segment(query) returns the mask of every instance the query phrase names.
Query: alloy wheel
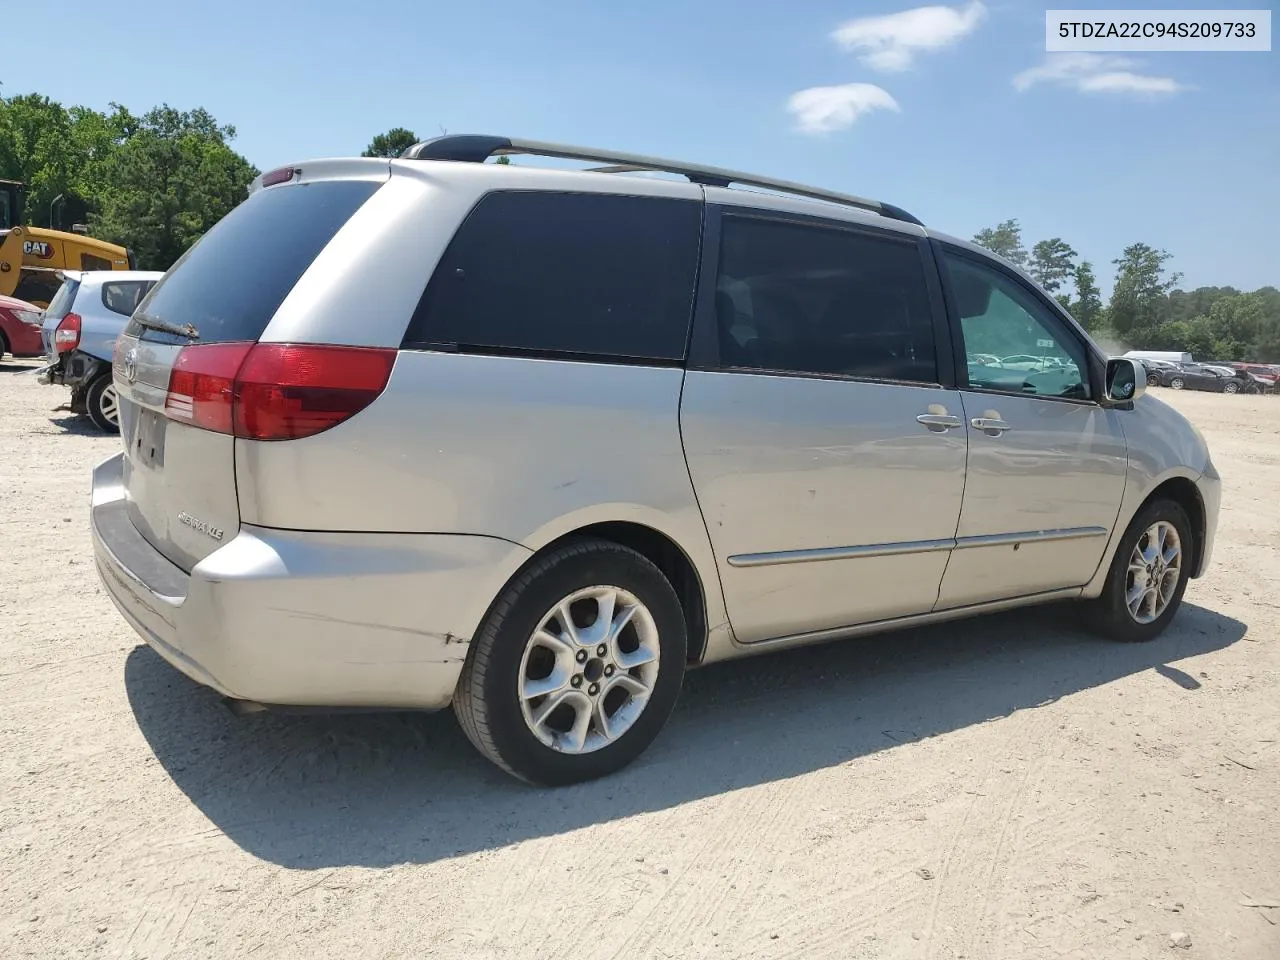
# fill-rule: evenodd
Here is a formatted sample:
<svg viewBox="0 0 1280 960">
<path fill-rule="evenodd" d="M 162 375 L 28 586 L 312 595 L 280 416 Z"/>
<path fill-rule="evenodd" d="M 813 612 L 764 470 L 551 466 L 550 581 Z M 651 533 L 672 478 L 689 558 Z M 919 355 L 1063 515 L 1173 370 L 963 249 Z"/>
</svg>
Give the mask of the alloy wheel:
<svg viewBox="0 0 1280 960">
<path fill-rule="evenodd" d="M 1158 619 L 1165 612 L 1176 593 L 1180 581 L 1183 553 L 1180 537 L 1175 526 L 1167 521 L 1161 520 L 1149 526 L 1138 539 L 1131 554 L 1126 579 L 1125 601 L 1131 617 L 1139 624 L 1148 624 Z"/>
<path fill-rule="evenodd" d="M 108 384 L 101 392 L 99 403 L 99 409 L 104 419 L 113 426 L 118 426 L 119 408 L 118 395 L 113 384 Z"/>
<path fill-rule="evenodd" d="M 634 594 L 615 586 L 597 585 L 574 591 L 548 611 L 528 640 L 521 663 L 518 685 L 521 712 L 530 731 L 545 745 L 563 753 L 580 754 L 597 751 L 625 735 L 643 713 L 658 677 L 660 654 L 658 629 L 650 611 Z"/>
</svg>

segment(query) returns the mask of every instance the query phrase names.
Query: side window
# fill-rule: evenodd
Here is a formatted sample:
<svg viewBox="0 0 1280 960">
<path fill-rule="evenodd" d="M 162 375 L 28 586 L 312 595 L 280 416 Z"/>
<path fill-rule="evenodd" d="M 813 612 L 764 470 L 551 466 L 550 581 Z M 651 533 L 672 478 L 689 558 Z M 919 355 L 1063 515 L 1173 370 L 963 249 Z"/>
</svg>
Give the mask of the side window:
<svg viewBox="0 0 1280 960">
<path fill-rule="evenodd" d="M 131 316 L 142 298 L 153 284 L 142 281 L 130 281 L 128 282 L 112 282 L 104 284 L 102 288 L 102 303 L 108 310 L 126 317 Z"/>
<path fill-rule="evenodd" d="M 723 367 L 931 383 L 938 381 L 932 321 L 921 255 L 914 241 L 838 228 L 728 215 L 724 216 L 715 303 Z"/>
<path fill-rule="evenodd" d="M 482 199 L 460 227 L 433 274 L 406 341 L 451 344 L 461 348 L 539 352 L 656 360 L 682 360 L 691 316 L 700 238 L 701 203 L 694 200 L 611 195 L 534 192 L 495 192 Z"/>
<path fill-rule="evenodd" d="M 80 269 L 85 271 L 106 270 L 112 270 L 112 261 L 86 252 L 82 252 L 80 256 L 81 263 Z"/>
<path fill-rule="evenodd" d="M 970 387 L 1039 396 L 1090 399 L 1086 349 L 1065 323 L 1015 280 L 997 270 L 970 259 L 943 252 L 943 260 L 960 320 L 966 354 Z"/>
</svg>

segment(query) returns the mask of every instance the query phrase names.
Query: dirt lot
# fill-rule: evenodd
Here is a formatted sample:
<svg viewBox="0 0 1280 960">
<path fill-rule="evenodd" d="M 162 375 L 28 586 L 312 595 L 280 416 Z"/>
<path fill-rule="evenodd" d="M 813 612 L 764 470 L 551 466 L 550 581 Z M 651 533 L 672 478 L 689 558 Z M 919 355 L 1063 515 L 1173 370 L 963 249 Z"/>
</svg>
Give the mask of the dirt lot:
<svg viewBox="0 0 1280 960">
<path fill-rule="evenodd" d="M 0 955 L 7 957 L 658 957 L 1147 958 L 1174 955 L 1272 960 L 1280 956 L 1280 740 L 1280 398 L 1161 393 L 1194 419 L 1209 438 L 1227 489 L 1213 570 L 1191 587 L 1176 625 L 1156 644 L 1127 647 L 1091 640 L 1061 611 L 1033 611 L 725 665 L 694 674 L 671 726 L 638 765 L 611 780 L 545 793 L 514 783 L 474 754 L 449 715 L 232 717 L 212 694 L 172 671 L 127 629 L 95 582 L 87 530 L 88 468 L 118 445 L 56 407 L 65 392 L 36 384 L 27 365 L 0 366 L 0 637 Z"/>
</svg>

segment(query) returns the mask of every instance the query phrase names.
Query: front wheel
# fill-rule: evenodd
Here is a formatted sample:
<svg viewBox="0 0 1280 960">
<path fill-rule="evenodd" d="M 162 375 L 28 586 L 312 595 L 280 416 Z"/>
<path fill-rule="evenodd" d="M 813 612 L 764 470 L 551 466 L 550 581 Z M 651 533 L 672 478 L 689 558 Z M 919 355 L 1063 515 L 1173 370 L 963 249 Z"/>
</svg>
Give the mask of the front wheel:
<svg viewBox="0 0 1280 960">
<path fill-rule="evenodd" d="M 111 374 L 101 374 L 90 383 L 85 395 L 85 401 L 88 415 L 96 426 L 108 433 L 119 433 L 119 416 L 118 395 Z"/>
<path fill-rule="evenodd" d="M 1136 642 L 1154 639 L 1167 627 L 1180 605 L 1190 575 L 1193 552 L 1191 525 L 1183 508 L 1172 500 L 1158 500 L 1142 509 L 1128 527 L 1117 549 L 1101 596 L 1090 602 L 1090 618 L 1095 629 L 1103 635 L 1119 641 Z"/>
<path fill-rule="evenodd" d="M 1169 384 L 1172 389 L 1179 390 L 1183 389 L 1185 385 L 1185 381 L 1180 377 L 1175 377 L 1171 379 Z"/>
<path fill-rule="evenodd" d="M 687 643 L 683 611 L 674 589 L 657 567 L 639 553 L 612 542 L 591 539 L 568 543 L 528 566 L 497 598 L 472 642 L 452 705 L 465 733 L 480 752 L 513 775 L 534 784 L 561 785 L 602 777 L 630 763 L 654 740 L 672 712 L 682 683 Z"/>
<path fill-rule="evenodd" d="M 1155 375 L 1149 375 L 1147 378 L 1147 384 L 1150 386 L 1157 386 L 1160 384 L 1160 380 L 1159 376 Z"/>
<path fill-rule="evenodd" d="M 1233 394 L 1240 392 L 1240 386 L 1236 383 L 1230 382 L 1224 385 L 1224 393 Z"/>
</svg>

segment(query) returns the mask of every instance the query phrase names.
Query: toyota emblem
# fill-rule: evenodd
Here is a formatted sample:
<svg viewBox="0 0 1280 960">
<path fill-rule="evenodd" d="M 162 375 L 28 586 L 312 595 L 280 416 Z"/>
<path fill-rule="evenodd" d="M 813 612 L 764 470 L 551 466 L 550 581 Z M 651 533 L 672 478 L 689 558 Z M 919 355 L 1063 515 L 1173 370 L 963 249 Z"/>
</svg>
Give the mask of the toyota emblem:
<svg viewBox="0 0 1280 960">
<path fill-rule="evenodd" d="M 132 384 L 136 381 L 137 375 L 137 347 L 130 349 L 125 358 L 124 363 L 124 371 L 127 382 Z"/>
</svg>

